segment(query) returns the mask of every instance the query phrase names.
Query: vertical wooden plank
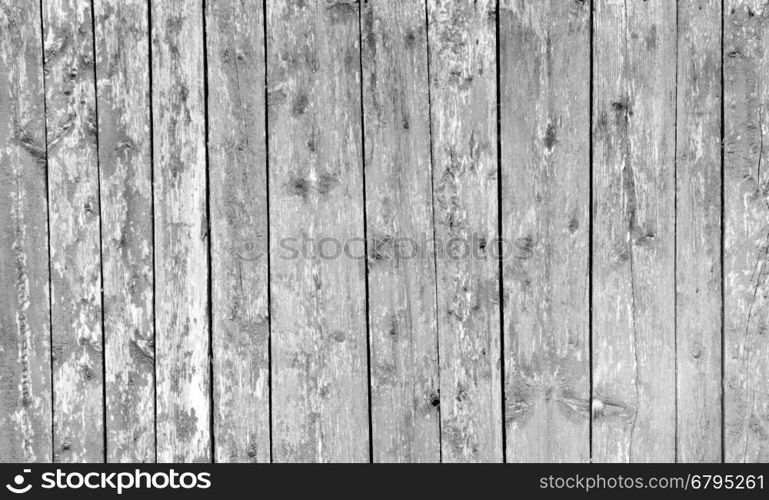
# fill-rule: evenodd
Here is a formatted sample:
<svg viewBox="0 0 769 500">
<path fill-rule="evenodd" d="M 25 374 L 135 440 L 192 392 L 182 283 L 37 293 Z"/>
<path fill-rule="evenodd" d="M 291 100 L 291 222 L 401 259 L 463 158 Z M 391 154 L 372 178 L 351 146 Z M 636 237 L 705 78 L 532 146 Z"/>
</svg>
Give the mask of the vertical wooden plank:
<svg viewBox="0 0 769 500">
<path fill-rule="evenodd" d="M 433 247 L 433 226 L 426 16 L 424 0 L 401 0 L 395 3 L 379 0 L 363 2 L 363 53 L 367 212 L 367 232 L 372 249 L 368 275 L 371 348 L 371 402 L 374 460 L 378 462 L 440 462 L 440 454 L 435 265 Z"/>
<path fill-rule="evenodd" d="M 721 26 L 722 5 L 720 0 L 681 0 L 678 5 L 677 176 L 676 286 L 678 426 L 677 459 L 683 462 L 721 462 L 721 329 L 722 325 L 721 216 Z"/>
<path fill-rule="evenodd" d="M 17 2 L 0 0 L 0 213 L 4 214 L 0 228 L 0 309 L 0 442 L 0 462 L 50 462 L 52 458 L 50 332 L 45 130 L 40 5 L 36 2 Z"/>
<path fill-rule="evenodd" d="M 108 462 L 150 462 L 155 460 L 154 409 L 154 343 L 153 306 L 151 136 L 150 121 L 148 3 L 144 0 L 96 0 L 94 4 L 97 88 L 103 263 L 107 456 Z"/>
<path fill-rule="evenodd" d="M 99 194 L 98 188 L 97 129 L 95 92 L 91 3 L 87 0 L 44 0 L 43 7 L 44 46 L 48 146 L 50 242 L 54 408 L 54 460 L 64 462 L 101 462 L 104 458 L 103 413 L 103 364 Z"/>
<path fill-rule="evenodd" d="M 269 350 L 266 158 L 265 111 L 265 80 L 263 0 L 232 2 L 228 0 L 209 0 L 206 4 L 207 27 L 209 136 L 212 246 L 212 277 L 215 455 L 217 462 L 270 462 L 269 409 Z"/>
<path fill-rule="evenodd" d="M 725 298 L 724 361 L 725 461 L 730 462 L 768 462 L 769 458 L 769 400 L 765 389 L 769 371 L 769 343 L 766 332 L 769 327 L 769 258 L 769 175 L 766 170 L 765 138 L 769 128 L 766 115 L 769 108 L 769 17 L 769 8 L 763 2 L 746 0 L 727 0 L 724 6 L 724 128 L 725 140 L 724 163 L 724 288 Z"/>
<path fill-rule="evenodd" d="M 156 302 L 157 458 L 160 462 L 198 462 L 211 460 L 208 268 L 208 234 L 206 182 L 203 13 L 202 2 L 176 0 L 151 4 L 153 145 Z"/>
<path fill-rule="evenodd" d="M 359 32 L 359 3 L 354 0 L 275 0 L 267 3 L 269 172 L 273 410 L 273 457 L 280 462 L 360 462 L 369 460 L 368 396 L 365 291 L 365 265 L 363 250 L 363 202 Z M 342 252 L 340 244 L 347 244 L 348 253 Z"/>
<path fill-rule="evenodd" d="M 503 232 L 511 252 L 504 261 L 505 319 L 505 372 L 507 460 L 519 462 L 582 462 L 590 460 L 589 262 L 590 128 L 590 2 L 503 0 L 500 6 L 501 177 L 503 198 Z"/>
<path fill-rule="evenodd" d="M 501 383 L 501 343 L 498 262 L 494 257 L 494 247 L 498 246 L 496 33 L 496 2 L 491 0 L 428 0 L 434 175 L 435 218 L 437 246 L 444 250 L 446 255 L 437 259 L 439 349 L 440 361 L 442 456 L 446 462 L 501 461 L 503 457 Z"/>
<path fill-rule="evenodd" d="M 676 4 L 666 0 L 597 0 L 594 13 L 593 192 L 593 403 L 593 457 L 597 462 L 674 462 L 676 421 L 675 376 L 675 174 Z"/>
</svg>

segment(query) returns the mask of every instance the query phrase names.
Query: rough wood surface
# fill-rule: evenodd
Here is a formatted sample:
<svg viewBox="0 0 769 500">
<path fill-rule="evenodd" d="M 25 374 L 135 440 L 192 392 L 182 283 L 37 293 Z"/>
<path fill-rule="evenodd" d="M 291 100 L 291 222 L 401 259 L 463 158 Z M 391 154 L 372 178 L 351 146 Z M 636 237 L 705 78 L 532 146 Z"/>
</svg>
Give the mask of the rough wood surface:
<svg viewBox="0 0 769 500">
<path fill-rule="evenodd" d="M 368 280 L 369 294 L 369 327 L 371 342 L 371 402 L 374 462 L 440 462 L 439 407 L 435 264 L 432 241 L 433 227 L 426 16 L 424 0 L 401 0 L 397 2 L 371 0 L 363 3 L 362 21 L 367 211 L 367 232 L 371 246 Z"/>
<path fill-rule="evenodd" d="M 430 76 L 435 227 L 437 245 L 446 255 L 437 259 L 439 353 L 440 364 L 441 442 L 443 460 L 449 462 L 497 462 L 503 459 L 501 365 L 501 336 L 498 265 L 493 253 L 498 234 L 498 205 L 496 45 L 496 2 L 489 0 L 428 0 Z"/>
<path fill-rule="evenodd" d="M 267 9 L 270 222 L 273 457 L 274 461 L 359 462 L 369 460 L 369 443 L 365 264 L 361 239 L 364 235 L 359 36 L 359 5 L 357 1 L 293 0 L 270 0 Z M 334 257 L 346 242 L 351 254 Z"/>
<path fill-rule="evenodd" d="M 210 409 L 208 231 L 206 181 L 203 2 L 174 1 L 154 2 L 151 7 L 151 33 L 153 136 L 155 274 L 156 284 L 156 363 L 157 459 L 161 462 L 197 462 L 211 460 Z"/>
<path fill-rule="evenodd" d="M 102 232 L 106 406 L 107 458 L 108 462 L 150 462 L 155 460 L 154 403 L 154 368 L 152 194 L 149 65 L 149 37 L 147 3 L 143 0 L 96 0 L 94 4 L 100 184 Z"/>
<path fill-rule="evenodd" d="M 593 460 L 599 462 L 671 462 L 675 460 L 676 411 L 675 388 L 675 251 L 675 139 L 676 59 L 676 4 L 665 0 L 598 0 L 594 6 L 593 179 L 592 303 L 593 315 Z"/>
<path fill-rule="evenodd" d="M 212 284 L 215 458 L 217 462 L 270 462 L 268 270 L 265 107 L 265 78 L 263 0 L 232 2 L 228 0 L 206 2 L 207 29 L 210 189 L 212 244 Z"/>
<path fill-rule="evenodd" d="M 769 208 L 769 175 L 766 170 L 769 123 L 767 113 L 769 105 L 769 8 L 763 2 L 744 0 L 725 1 L 723 57 L 724 63 L 724 143 L 724 302 L 725 327 L 724 331 L 725 461 L 730 462 L 769 462 L 769 397 L 766 392 L 766 381 L 769 376 L 769 343 L 766 333 L 769 328 Z"/>
<path fill-rule="evenodd" d="M 678 99 L 676 171 L 677 198 L 676 223 L 676 306 L 677 368 L 678 460 L 684 462 L 721 462 L 721 328 L 722 324 L 721 267 L 721 2 L 717 0 L 686 0 L 678 3 Z"/>
<path fill-rule="evenodd" d="M 677 162 L 676 259 L 677 403 L 677 460 L 684 462 L 717 462 L 721 460 L 721 332 L 722 324 L 721 257 L 721 2 L 717 0 L 681 0 L 678 8 Z"/>
<path fill-rule="evenodd" d="M 514 243 L 504 261 L 505 372 L 507 460 L 513 462 L 586 462 L 590 457 L 589 263 L 590 135 L 590 10 L 588 2 L 502 0 L 500 7 L 501 166 L 503 234 L 507 241 Z"/>
<path fill-rule="evenodd" d="M 769 176 L 764 170 L 769 99 L 769 6 L 762 0 L 54 0 L 0 1 L 0 213 L 0 398 L 0 462 L 207 462 L 488 462 L 575 461 L 616 462 L 769 462 L 769 339 Z"/>
<path fill-rule="evenodd" d="M 54 460 L 62 462 L 100 462 L 104 460 L 103 403 L 103 364 L 99 194 L 98 183 L 97 134 L 91 3 L 87 0 L 44 0 L 43 5 L 43 22 L 47 123 L 51 290 L 51 306 L 54 412 Z"/>
<path fill-rule="evenodd" d="M 47 215 L 45 126 L 40 18 L 39 3 L 4 0 L 0 2 L 0 211 L 3 215 L 0 230 L 0 333 L 0 456 L 0 462 L 50 462 L 52 457 L 50 333 L 49 326 L 49 281 Z"/>
</svg>

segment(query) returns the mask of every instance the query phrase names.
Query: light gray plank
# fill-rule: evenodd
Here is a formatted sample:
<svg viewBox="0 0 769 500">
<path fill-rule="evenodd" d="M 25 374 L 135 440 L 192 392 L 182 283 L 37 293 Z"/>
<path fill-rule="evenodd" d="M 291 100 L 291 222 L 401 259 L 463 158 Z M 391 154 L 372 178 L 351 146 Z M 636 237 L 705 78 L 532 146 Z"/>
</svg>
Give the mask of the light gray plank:
<svg viewBox="0 0 769 500">
<path fill-rule="evenodd" d="M 594 23 L 593 182 L 593 249 L 592 253 L 593 327 L 593 459 L 598 462 L 671 462 L 675 460 L 676 411 L 675 378 L 675 188 L 675 173 L 676 5 L 666 0 L 600 0 L 595 3 Z"/>
<path fill-rule="evenodd" d="M 769 343 L 766 332 L 769 327 L 769 263 L 767 257 L 769 250 L 769 177 L 766 170 L 769 123 L 767 113 L 769 108 L 769 8 L 762 2 L 745 0 L 724 1 L 724 136 L 724 241 L 725 343 L 724 364 L 725 462 L 769 462 L 769 396 L 766 391 L 766 382 L 769 377 Z"/>
<path fill-rule="evenodd" d="M 268 267 L 265 107 L 265 80 L 263 0 L 240 1 L 217 0 L 206 2 L 207 28 L 209 137 L 212 249 L 212 278 L 215 457 L 217 462 L 270 462 Z"/>
<path fill-rule="evenodd" d="M 175 1 L 153 2 L 151 9 L 153 146 L 156 302 L 156 355 L 157 459 L 161 462 L 205 462 L 212 458 L 210 427 L 210 397 L 208 267 L 208 232 L 206 186 L 203 11 L 201 2 Z"/>
<path fill-rule="evenodd" d="M 0 226 L 0 321 L 0 455 L 0 462 L 50 462 L 52 458 L 50 328 L 45 126 L 40 15 L 40 5 L 36 2 L 20 2 L 5 0 L 0 2 L 0 212 L 3 216 Z"/>
<path fill-rule="evenodd" d="M 371 401 L 374 461 L 379 462 L 440 462 L 440 454 L 435 265 L 432 241 L 433 230 L 426 16 L 424 0 L 372 1 L 363 3 L 362 23 L 367 207 L 367 231 L 371 247 L 368 277 L 371 348 Z"/>
<path fill-rule="evenodd" d="M 43 15 L 49 182 L 48 187 L 49 203 L 54 409 L 54 460 L 58 462 L 102 462 L 104 457 L 103 408 L 103 363 L 99 199 L 98 184 L 97 133 L 91 3 L 87 0 L 44 0 Z"/>
<path fill-rule="evenodd" d="M 590 2 L 502 0 L 500 8 L 501 165 L 503 234 L 508 242 L 504 263 L 505 371 L 507 460 L 513 462 L 584 462 L 590 459 L 590 383 L 588 262 L 590 211 Z"/>
<path fill-rule="evenodd" d="M 677 159 L 676 163 L 677 187 L 676 257 L 677 386 L 677 459 L 682 462 L 721 462 L 721 329 L 722 325 L 721 218 L 721 2 L 717 0 L 681 0 L 678 5 Z"/>
<path fill-rule="evenodd" d="M 363 200 L 359 31 L 359 6 L 357 1 L 277 0 L 267 3 L 269 172 L 271 295 L 273 460 L 283 462 L 361 462 L 369 460 L 365 266 L 363 255 Z M 348 243 L 352 258 L 337 254 L 338 243 Z"/>
<path fill-rule="evenodd" d="M 446 462 L 499 462 L 503 458 L 501 382 L 501 341 L 498 262 L 493 256 L 492 247 L 497 245 L 498 208 L 496 45 L 496 2 L 489 0 L 428 0 L 430 72 L 431 78 L 433 176 L 437 246 L 448 252 L 437 260 L 439 349 L 440 365 L 442 456 Z"/>
<path fill-rule="evenodd" d="M 96 0 L 94 4 L 95 24 L 99 156 L 101 200 L 104 307 L 104 331 L 106 402 L 107 458 L 108 462 L 151 462 L 155 460 L 154 406 L 154 368 L 152 204 L 148 5 L 145 0 Z"/>
</svg>

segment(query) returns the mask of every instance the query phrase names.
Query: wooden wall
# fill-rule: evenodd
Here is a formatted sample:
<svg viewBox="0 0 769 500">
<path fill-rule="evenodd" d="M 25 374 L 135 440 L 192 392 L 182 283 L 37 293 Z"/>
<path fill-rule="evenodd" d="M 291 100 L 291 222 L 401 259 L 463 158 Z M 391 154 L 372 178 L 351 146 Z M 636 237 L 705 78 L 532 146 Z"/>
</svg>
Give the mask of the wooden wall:
<svg viewBox="0 0 769 500">
<path fill-rule="evenodd" d="M 769 6 L 758 0 L 131 0 L 0 1 L 0 306 L 0 462 L 124 462 L 760 462 L 769 461 L 769 172 L 764 144 L 769 96 Z"/>
</svg>

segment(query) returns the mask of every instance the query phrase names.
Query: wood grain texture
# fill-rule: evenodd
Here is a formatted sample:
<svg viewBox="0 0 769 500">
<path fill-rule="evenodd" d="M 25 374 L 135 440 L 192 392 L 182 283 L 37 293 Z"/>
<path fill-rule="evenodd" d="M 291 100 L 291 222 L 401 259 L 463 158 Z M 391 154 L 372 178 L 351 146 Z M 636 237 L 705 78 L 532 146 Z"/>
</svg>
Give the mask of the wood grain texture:
<svg viewBox="0 0 769 500">
<path fill-rule="evenodd" d="M 595 5 L 594 21 L 593 184 L 593 251 L 592 255 L 593 325 L 593 459 L 598 462 L 671 462 L 675 460 L 676 407 L 675 392 L 675 260 L 675 140 L 676 58 L 676 3 L 663 0 L 598 0 Z"/>
<path fill-rule="evenodd" d="M 51 308 L 54 406 L 54 460 L 58 462 L 100 462 L 104 460 L 103 407 L 103 358 L 99 199 L 98 180 L 97 132 L 91 3 L 86 0 L 44 0 L 43 8 L 44 54 L 47 116 L 49 223 L 50 230 Z"/>
<path fill-rule="evenodd" d="M 498 264 L 490 248 L 496 245 L 498 234 L 498 205 L 496 45 L 496 2 L 489 0 L 428 0 L 432 138 L 436 239 L 446 255 L 437 259 L 439 352 L 440 364 L 442 455 L 445 462 L 499 462 L 503 458 L 501 382 L 501 337 Z"/>
<path fill-rule="evenodd" d="M 148 4 L 143 0 L 95 0 L 94 5 L 100 183 L 102 232 L 106 406 L 107 458 L 108 462 L 150 462 L 155 461 L 154 397 L 153 263 L 151 141 L 150 116 Z"/>
<path fill-rule="evenodd" d="M 426 16 L 423 0 L 402 0 L 395 2 L 372 0 L 363 3 L 362 22 L 367 211 L 367 232 L 371 246 L 368 280 L 369 294 L 369 326 L 371 342 L 371 402 L 374 462 L 440 462 L 439 405 L 435 264 L 433 246 L 433 224 Z"/>
<path fill-rule="evenodd" d="M 769 176 L 766 172 L 769 94 L 769 7 L 766 0 L 102 0 L 0 0 L 0 213 L 0 423 L 0 462 L 500 462 L 769 462 Z"/>
<path fill-rule="evenodd" d="M 677 460 L 684 462 L 719 462 L 721 458 L 721 329 L 722 325 L 721 262 L 721 2 L 717 0 L 681 0 L 678 4 L 677 165 L 676 279 L 677 369 Z"/>
<path fill-rule="evenodd" d="M 273 460 L 281 462 L 368 462 L 369 450 L 365 267 L 362 239 L 364 234 L 359 37 L 359 2 L 351 1 L 304 0 L 274 0 L 267 3 L 268 97 L 271 294 Z M 352 256 L 336 255 L 343 243 L 347 243 Z"/>
<path fill-rule="evenodd" d="M 210 397 L 208 267 L 208 233 L 206 179 L 203 10 L 202 2 L 172 1 L 153 3 L 151 7 L 151 34 L 154 184 L 154 223 L 156 295 L 156 357 L 157 459 L 161 462 L 205 462 L 212 458 L 210 427 Z"/>
<path fill-rule="evenodd" d="M 590 10 L 588 2 L 502 0 L 500 7 L 501 166 L 503 233 L 509 246 L 504 262 L 505 370 L 507 460 L 511 462 L 586 462 L 590 457 L 589 256 L 590 164 Z"/>
<path fill-rule="evenodd" d="M 50 331 L 45 125 L 40 16 L 40 5 L 35 2 L 22 3 L 5 0 L 0 2 L 0 211 L 3 215 L 0 231 L 0 315 L 0 438 L 0 462 L 50 462 L 52 458 Z"/>
<path fill-rule="evenodd" d="M 208 106 L 212 245 L 212 283 L 215 458 L 217 462 L 270 462 L 268 270 L 265 107 L 265 78 L 263 0 L 239 2 L 207 1 Z"/>
<path fill-rule="evenodd" d="M 769 127 L 767 113 L 769 105 L 769 8 L 763 2 L 731 0 L 724 3 L 724 134 L 725 138 L 724 165 L 724 321 L 725 461 L 730 462 L 769 462 L 769 397 L 765 390 L 769 369 L 769 344 L 766 333 L 769 326 L 769 258 L 769 176 L 765 168 L 768 157 L 764 147 Z"/>
</svg>

